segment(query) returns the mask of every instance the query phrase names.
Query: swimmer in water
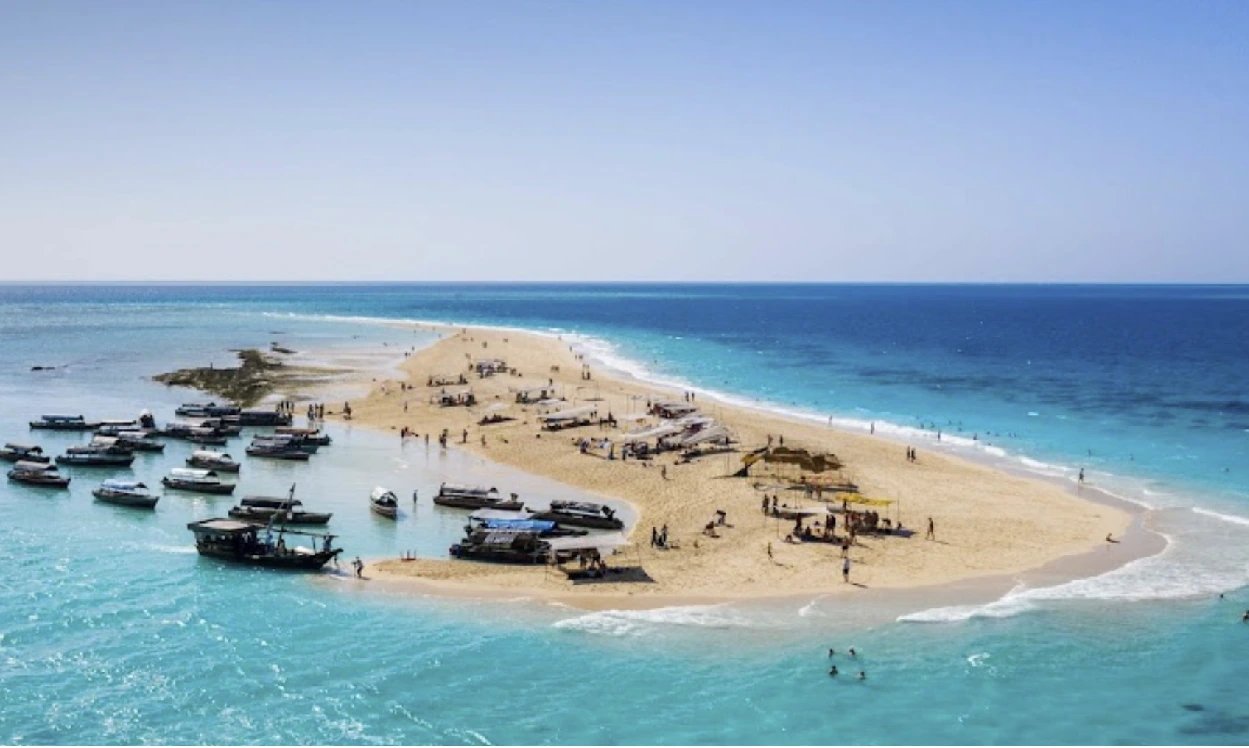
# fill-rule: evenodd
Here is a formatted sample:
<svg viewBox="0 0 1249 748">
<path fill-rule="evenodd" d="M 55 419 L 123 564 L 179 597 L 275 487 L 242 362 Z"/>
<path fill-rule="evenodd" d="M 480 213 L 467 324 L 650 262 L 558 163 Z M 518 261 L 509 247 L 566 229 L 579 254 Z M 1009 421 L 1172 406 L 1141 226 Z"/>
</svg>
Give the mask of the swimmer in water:
<svg viewBox="0 0 1249 748">
<path fill-rule="evenodd" d="M 829 673 L 830 677 L 834 677 L 838 675 L 838 670 L 836 666 L 835 665 L 830 668 Z"/>
<path fill-rule="evenodd" d="M 831 647 L 828 651 L 828 657 L 830 658 L 834 657 L 835 653 L 835 650 Z"/>
<path fill-rule="evenodd" d="M 858 679 L 862 681 L 862 680 L 866 680 L 866 675 L 865 671 L 860 671 L 859 674 Z"/>
<path fill-rule="evenodd" d="M 849 648 L 848 652 L 850 656 L 852 658 L 856 657 L 856 653 L 854 648 Z"/>
<path fill-rule="evenodd" d="M 1249 610 L 1246 610 L 1241 619 L 1242 623 L 1249 623 Z"/>
</svg>

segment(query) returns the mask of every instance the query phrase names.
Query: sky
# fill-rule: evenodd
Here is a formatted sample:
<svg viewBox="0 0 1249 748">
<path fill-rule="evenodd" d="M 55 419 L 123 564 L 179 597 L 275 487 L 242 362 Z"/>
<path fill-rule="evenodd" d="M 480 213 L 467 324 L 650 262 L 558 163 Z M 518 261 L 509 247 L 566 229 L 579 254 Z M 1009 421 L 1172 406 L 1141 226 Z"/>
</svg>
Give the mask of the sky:
<svg viewBox="0 0 1249 748">
<path fill-rule="evenodd" d="M 527 280 L 1049 282 L 1249 282 L 1249 2 L 1233 1 L 960 2 L 956 0 L 677 2 L 345 2 L 82 2 L 0 0 L 0 280 L 313 280 L 348 281 Z"/>
</svg>

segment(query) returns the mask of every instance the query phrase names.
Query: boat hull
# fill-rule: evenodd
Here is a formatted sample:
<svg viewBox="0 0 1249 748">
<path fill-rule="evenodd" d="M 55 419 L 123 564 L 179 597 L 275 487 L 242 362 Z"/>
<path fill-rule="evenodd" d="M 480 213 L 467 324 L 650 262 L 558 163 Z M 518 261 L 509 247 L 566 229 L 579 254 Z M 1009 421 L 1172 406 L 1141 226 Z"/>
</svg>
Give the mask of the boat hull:
<svg viewBox="0 0 1249 748">
<path fill-rule="evenodd" d="M 623 521 L 615 518 L 576 515 L 549 511 L 543 512 L 533 513 L 533 519 L 551 521 L 555 522 L 561 526 L 583 527 L 592 529 L 621 530 L 625 527 Z"/>
<path fill-rule="evenodd" d="M 200 555 L 229 562 L 274 569 L 294 571 L 317 571 L 339 554 L 341 550 L 308 554 L 263 555 L 240 552 L 210 544 L 197 543 L 197 550 Z"/>
<path fill-rule="evenodd" d="M 235 484 L 229 484 L 207 485 L 174 480 L 167 477 L 161 479 L 166 489 L 186 492 L 216 495 L 227 495 L 232 494 L 235 488 Z"/>
<path fill-rule="evenodd" d="M 493 563 L 499 563 L 519 565 L 539 565 L 547 563 L 548 559 L 547 554 L 525 551 L 519 551 L 508 549 L 478 547 L 460 544 L 450 546 L 450 555 L 455 558 L 463 560 L 469 560 Z"/>
<path fill-rule="evenodd" d="M 78 467 L 128 467 L 134 462 L 134 456 L 132 455 L 113 457 L 92 457 L 78 458 L 62 455 L 57 457 L 55 461 L 59 465 L 68 465 Z"/>
<path fill-rule="evenodd" d="M 238 473 L 240 472 L 241 465 L 237 463 L 224 464 L 220 464 L 207 461 L 200 461 L 190 457 L 185 463 L 190 467 L 201 469 L 212 470 L 217 472 Z"/>
<path fill-rule="evenodd" d="M 270 459 L 294 461 L 308 461 L 312 455 L 305 451 L 279 451 L 257 450 L 249 448 L 245 451 L 249 456 Z"/>
<path fill-rule="evenodd" d="M 104 503 L 131 508 L 154 509 L 159 499 L 159 496 L 145 496 L 115 493 L 97 489 L 92 492 L 96 500 Z"/>
<path fill-rule="evenodd" d="M 71 479 L 63 476 L 58 476 L 54 478 L 25 476 L 10 471 L 7 476 L 10 481 L 27 485 L 49 488 L 63 489 L 68 487 Z"/>
<path fill-rule="evenodd" d="M 275 524 L 288 525 L 326 525 L 332 517 L 332 513 L 314 512 L 298 512 L 288 513 L 283 510 L 269 510 L 240 508 L 236 507 L 228 511 L 228 516 L 233 519 L 263 523 L 267 523 L 272 519 Z"/>
<path fill-rule="evenodd" d="M 376 514 L 385 518 L 395 520 L 398 518 L 398 506 L 384 506 L 375 504 L 371 504 L 371 510 Z"/>
<path fill-rule="evenodd" d="M 51 457 L 40 454 L 22 454 L 11 452 L 6 452 L 0 451 L 0 461 L 13 462 L 30 462 L 47 464 L 51 462 Z"/>
<path fill-rule="evenodd" d="M 524 507 L 523 501 L 503 500 L 490 500 L 481 498 L 449 495 L 451 496 L 438 495 L 433 499 L 434 503 L 440 506 L 468 509 L 496 509 L 502 511 L 522 511 Z"/>
</svg>

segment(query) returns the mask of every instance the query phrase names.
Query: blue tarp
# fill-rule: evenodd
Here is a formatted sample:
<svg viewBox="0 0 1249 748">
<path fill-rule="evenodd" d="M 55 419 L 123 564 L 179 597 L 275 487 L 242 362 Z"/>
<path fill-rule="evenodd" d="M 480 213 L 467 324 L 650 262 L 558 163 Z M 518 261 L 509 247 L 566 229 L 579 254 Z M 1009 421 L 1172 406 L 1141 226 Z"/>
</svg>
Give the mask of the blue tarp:
<svg viewBox="0 0 1249 748">
<path fill-rule="evenodd" d="M 548 531 L 554 528 L 555 523 L 552 521 L 525 519 L 488 519 L 483 521 L 483 526 L 488 529 L 495 530 L 521 530 L 539 532 Z"/>
</svg>

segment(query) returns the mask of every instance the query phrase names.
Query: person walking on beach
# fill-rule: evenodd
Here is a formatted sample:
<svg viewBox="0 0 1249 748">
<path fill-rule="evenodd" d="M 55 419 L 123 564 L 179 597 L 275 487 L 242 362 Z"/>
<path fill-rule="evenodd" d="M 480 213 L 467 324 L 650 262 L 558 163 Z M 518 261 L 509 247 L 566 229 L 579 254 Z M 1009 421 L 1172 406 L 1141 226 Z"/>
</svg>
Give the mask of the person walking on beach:
<svg viewBox="0 0 1249 748">
<path fill-rule="evenodd" d="M 362 573 L 364 565 L 360 558 L 356 557 L 353 562 L 353 567 L 357 578 L 362 578 Z"/>
<path fill-rule="evenodd" d="M 849 583 L 850 572 L 851 566 L 851 561 L 847 555 L 843 560 L 842 568 L 843 578 L 843 582 Z"/>
<path fill-rule="evenodd" d="M 651 547 L 657 547 L 659 544 L 659 540 L 658 529 L 652 525 Z"/>
<path fill-rule="evenodd" d="M 1084 469 L 1082 468 L 1079 470 L 1078 481 L 1079 484 L 1083 484 L 1085 481 Z"/>
<path fill-rule="evenodd" d="M 935 530 L 933 518 L 929 517 L 928 520 L 928 524 L 925 538 L 928 540 L 935 540 Z"/>
</svg>

